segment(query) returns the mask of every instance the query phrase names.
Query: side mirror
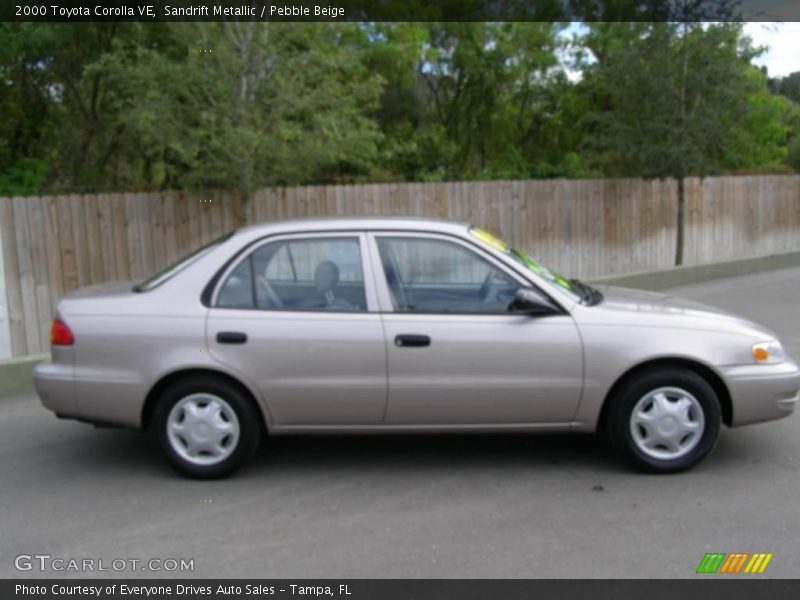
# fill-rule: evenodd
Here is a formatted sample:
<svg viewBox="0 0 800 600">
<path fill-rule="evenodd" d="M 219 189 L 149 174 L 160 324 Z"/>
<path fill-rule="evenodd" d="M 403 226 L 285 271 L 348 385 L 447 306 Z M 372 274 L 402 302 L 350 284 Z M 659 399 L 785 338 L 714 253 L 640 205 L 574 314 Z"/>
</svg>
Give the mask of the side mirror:
<svg viewBox="0 0 800 600">
<path fill-rule="evenodd" d="M 542 316 L 556 314 L 559 312 L 558 308 L 547 298 L 532 288 L 523 288 L 517 290 L 508 308 L 508 312 L 533 316 Z"/>
</svg>

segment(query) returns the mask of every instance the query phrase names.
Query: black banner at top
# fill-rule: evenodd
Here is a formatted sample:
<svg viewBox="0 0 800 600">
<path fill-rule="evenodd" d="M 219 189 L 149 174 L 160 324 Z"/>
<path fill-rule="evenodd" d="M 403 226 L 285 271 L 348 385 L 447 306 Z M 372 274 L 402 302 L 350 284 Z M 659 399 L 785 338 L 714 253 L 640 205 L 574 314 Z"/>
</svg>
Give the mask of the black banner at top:
<svg viewBox="0 0 800 600">
<path fill-rule="evenodd" d="M 55 22 L 108 21 L 154 22 L 207 21 L 348 21 L 352 22 L 407 21 L 415 22 L 434 21 L 734 21 L 800 21 L 800 3 L 796 0 L 294 0 L 276 1 L 254 0 L 4 0 L 0 9 L 0 20 L 24 22 L 46 21 Z"/>
</svg>

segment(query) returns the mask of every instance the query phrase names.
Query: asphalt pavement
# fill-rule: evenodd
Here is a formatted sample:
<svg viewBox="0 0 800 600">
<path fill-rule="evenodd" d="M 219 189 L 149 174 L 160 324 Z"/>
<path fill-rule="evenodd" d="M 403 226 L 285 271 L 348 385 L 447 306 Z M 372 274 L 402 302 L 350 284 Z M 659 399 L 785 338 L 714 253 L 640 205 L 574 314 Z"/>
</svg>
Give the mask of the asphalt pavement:
<svg viewBox="0 0 800 600">
<path fill-rule="evenodd" d="M 88 577 L 92 572 L 40 570 L 18 571 L 14 563 L 18 555 L 48 555 L 53 559 L 92 559 L 109 569 L 115 559 L 192 559 L 192 572 L 124 570 L 95 573 L 102 576 L 197 577 L 370 578 L 691 577 L 706 552 L 769 552 L 775 554 L 763 577 L 800 577 L 800 417 L 722 432 L 715 452 L 691 472 L 669 476 L 640 475 L 624 469 L 601 441 L 590 435 L 303 438 L 271 439 L 249 466 L 228 481 L 200 482 L 181 479 L 165 465 L 154 442 L 138 432 L 97 429 L 75 422 L 57 420 L 33 395 L 0 399 L 0 577 Z M 778 332 L 791 356 L 800 357 L 800 267 L 676 288 L 672 292 L 748 316 Z"/>
</svg>

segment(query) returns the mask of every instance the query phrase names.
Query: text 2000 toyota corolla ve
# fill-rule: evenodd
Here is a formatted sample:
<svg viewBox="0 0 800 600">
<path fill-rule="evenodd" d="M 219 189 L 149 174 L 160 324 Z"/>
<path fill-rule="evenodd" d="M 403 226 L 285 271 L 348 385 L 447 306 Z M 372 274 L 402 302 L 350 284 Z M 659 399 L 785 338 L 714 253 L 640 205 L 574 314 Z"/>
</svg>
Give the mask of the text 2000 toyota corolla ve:
<svg viewBox="0 0 800 600">
<path fill-rule="evenodd" d="M 313 433 L 605 431 L 617 452 L 639 469 L 669 473 L 694 466 L 712 450 L 722 423 L 734 426 L 786 417 L 794 410 L 800 386 L 800 373 L 772 332 L 745 319 L 697 303 L 661 294 L 592 285 L 565 279 L 481 229 L 451 222 L 379 218 L 291 221 L 246 227 L 215 241 L 144 283 L 98 286 L 77 291 L 60 301 L 51 335 L 53 358 L 35 369 L 35 385 L 44 405 L 58 415 L 103 424 L 154 430 L 169 461 L 183 473 L 197 478 L 228 475 L 252 455 L 264 435 Z"/>
</svg>

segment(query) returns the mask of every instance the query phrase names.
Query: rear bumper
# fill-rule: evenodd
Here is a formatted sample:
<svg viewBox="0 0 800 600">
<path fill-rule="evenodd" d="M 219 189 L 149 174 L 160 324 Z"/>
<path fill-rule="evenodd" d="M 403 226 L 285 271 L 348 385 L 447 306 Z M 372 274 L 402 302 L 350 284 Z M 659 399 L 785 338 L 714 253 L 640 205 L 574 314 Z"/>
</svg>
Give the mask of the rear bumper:
<svg viewBox="0 0 800 600">
<path fill-rule="evenodd" d="M 733 417 L 732 426 L 736 426 L 783 418 L 792 414 L 800 398 L 800 370 L 796 364 L 791 361 L 772 365 L 751 365 L 727 367 L 722 369 L 732 399 Z"/>
<path fill-rule="evenodd" d="M 75 394 L 73 368 L 71 364 L 59 364 L 47 361 L 39 364 L 33 369 L 33 380 L 35 389 L 44 407 L 63 417 L 70 417 L 74 418 L 79 416 Z"/>
<path fill-rule="evenodd" d="M 74 419 L 98 425 L 140 428 L 143 404 L 146 391 L 139 382 L 126 380 L 104 380 L 97 378 L 80 378 L 71 364 L 45 362 L 36 366 L 33 375 L 34 387 L 44 407 L 50 410 L 60 417 Z"/>
</svg>

